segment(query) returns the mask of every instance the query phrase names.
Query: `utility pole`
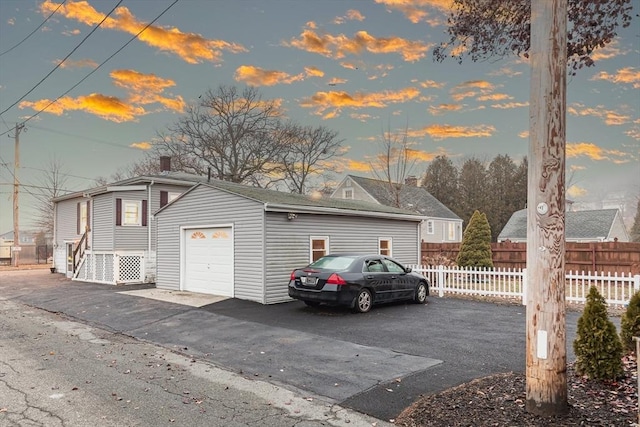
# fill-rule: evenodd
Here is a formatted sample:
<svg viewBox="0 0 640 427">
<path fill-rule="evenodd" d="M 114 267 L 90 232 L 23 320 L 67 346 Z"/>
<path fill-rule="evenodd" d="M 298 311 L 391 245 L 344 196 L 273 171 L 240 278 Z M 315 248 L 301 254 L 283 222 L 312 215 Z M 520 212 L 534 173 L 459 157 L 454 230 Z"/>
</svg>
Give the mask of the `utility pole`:
<svg viewBox="0 0 640 427">
<path fill-rule="evenodd" d="M 568 411 L 567 393 L 566 351 L 565 272 L 565 160 L 566 138 L 567 7 L 567 0 L 531 0 L 531 36 L 530 59 L 531 66 L 530 123 L 527 220 L 527 275 L 528 282 L 526 315 L 526 411 L 542 416 L 559 415 Z"/>
<path fill-rule="evenodd" d="M 13 171 L 14 178 L 13 201 L 13 224 L 14 228 L 13 237 L 13 248 L 12 252 L 14 259 L 14 266 L 19 268 L 19 259 L 20 249 L 16 250 L 14 249 L 20 247 L 19 230 L 19 182 L 18 178 L 19 160 L 19 133 L 24 129 L 24 124 L 16 124 L 14 137 L 15 141 L 14 156 L 14 173 Z"/>
</svg>

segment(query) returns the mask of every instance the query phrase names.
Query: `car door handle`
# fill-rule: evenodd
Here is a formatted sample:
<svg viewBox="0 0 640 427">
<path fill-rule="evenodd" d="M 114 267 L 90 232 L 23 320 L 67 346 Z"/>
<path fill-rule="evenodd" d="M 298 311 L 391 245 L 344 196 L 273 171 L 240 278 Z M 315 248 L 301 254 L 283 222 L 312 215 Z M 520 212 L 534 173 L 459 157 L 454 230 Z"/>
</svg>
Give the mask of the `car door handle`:
<svg viewBox="0 0 640 427">
<path fill-rule="evenodd" d="M 395 276 L 391 276 L 391 279 L 397 279 L 397 276 L 393 275 Z"/>
<path fill-rule="evenodd" d="M 373 276 L 371 275 L 367 275 L 366 278 L 369 279 L 373 279 Z"/>
</svg>

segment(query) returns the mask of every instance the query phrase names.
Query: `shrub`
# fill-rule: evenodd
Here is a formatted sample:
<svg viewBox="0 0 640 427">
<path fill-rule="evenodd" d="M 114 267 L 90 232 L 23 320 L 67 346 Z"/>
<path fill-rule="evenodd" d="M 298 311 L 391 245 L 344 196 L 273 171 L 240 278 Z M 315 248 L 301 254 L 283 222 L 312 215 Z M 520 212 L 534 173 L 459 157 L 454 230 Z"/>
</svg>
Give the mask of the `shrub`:
<svg viewBox="0 0 640 427">
<path fill-rule="evenodd" d="M 636 345 L 633 339 L 634 335 L 640 337 L 640 292 L 636 292 L 632 297 L 626 310 L 621 317 L 621 331 L 620 335 L 623 347 L 626 350 L 631 351 L 635 349 Z"/>
<path fill-rule="evenodd" d="M 575 368 L 578 373 L 593 379 L 615 379 L 623 375 L 622 362 L 622 344 L 618 336 L 615 326 L 608 318 L 605 300 L 600 294 L 595 286 L 591 286 L 584 310 L 578 321 L 577 330 L 577 336 L 573 344 L 576 359 Z"/>
<path fill-rule="evenodd" d="M 459 267 L 472 267 L 491 268 L 493 267 L 491 247 L 491 230 L 486 215 L 476 210 L 472 216 L 463 234 L 463 238 L 456 261 Z"/>
</svg>

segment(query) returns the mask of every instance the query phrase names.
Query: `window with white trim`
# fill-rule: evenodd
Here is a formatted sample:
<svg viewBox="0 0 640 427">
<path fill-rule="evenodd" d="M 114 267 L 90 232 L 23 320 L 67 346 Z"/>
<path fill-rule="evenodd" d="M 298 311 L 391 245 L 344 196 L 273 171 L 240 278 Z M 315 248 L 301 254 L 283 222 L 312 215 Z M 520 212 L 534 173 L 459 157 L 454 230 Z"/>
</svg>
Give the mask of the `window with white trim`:
<svg viewBox="0 0 640 427">
<path fill-rule="evenodd" d="M 88 202 L 84 202 L 79 204 L 79 225 L 78 230 L 79 228 L 78 234 L 82 234 L 86 231 L 88 224 Z"/>
<path fill-rule="evenodd" d="M 328 253 L 329 249 L 329 238 L 324 236 L 310 236 L 310 262 L 313 262 L 324 256 Z"/>
<path fill-rule="evenodd" d="M 141 201 L 134 201 L 122 200 L 122 226 L 140 226 L 142 223 L 141 219 L 142 217 Z"/>
<path fill-rule="evenodd" d="M 435 230 L 434 229 L 434 221 L 432 220 L 427 220 L 426 223 L 426 230 L 427 234 L 434 234 Z"/>
<path fill-rule="evenodd" d="M 379 238 L 378 241 L 378 254 L 383 255 L 391 257 L 392 255 L 392 239 L 390 238 Z"/>
<path fill-rule="evenodd" d="M 168 192 L 168 203 L 172 202 L 175 199 L 183 193 L 177 192 Z"/>
<path fill-rule="evenodd" d="M 353 189 L 349 188 L 347 189 L 343 189 L 343 199 L 353 199 Z"/>
<path fill-rule="evenodd" d="M 456 224 L 452 222 L 449 222 L 448 225 L 448 239 L 449 241 L 453 241 L 456 240 Z"/>
</svg>

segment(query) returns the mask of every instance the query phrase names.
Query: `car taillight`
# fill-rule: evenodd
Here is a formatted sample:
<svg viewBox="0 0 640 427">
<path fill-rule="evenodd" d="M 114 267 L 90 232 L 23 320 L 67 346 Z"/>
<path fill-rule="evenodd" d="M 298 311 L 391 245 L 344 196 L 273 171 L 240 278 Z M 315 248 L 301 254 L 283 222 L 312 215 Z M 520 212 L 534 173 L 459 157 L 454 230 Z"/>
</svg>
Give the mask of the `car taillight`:
<svg viewBox="0 0 640 427">
<path fill-rule="evenodd" d="M 295 280 L 296 278 L 295 274 L 297 270 L 293 270 L 291 273 L 290 278 L 290 280 Z"/>
<path fill-rule="evenodd" d="M 346 285 L 347 283 L 341 276 L 335 273 L 334 273 L 329 276 L 329 277 L 326 282 L 327 284 L 340 285 Z"/>
</svg>

